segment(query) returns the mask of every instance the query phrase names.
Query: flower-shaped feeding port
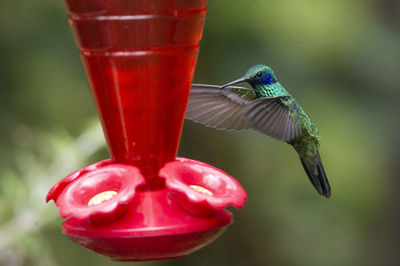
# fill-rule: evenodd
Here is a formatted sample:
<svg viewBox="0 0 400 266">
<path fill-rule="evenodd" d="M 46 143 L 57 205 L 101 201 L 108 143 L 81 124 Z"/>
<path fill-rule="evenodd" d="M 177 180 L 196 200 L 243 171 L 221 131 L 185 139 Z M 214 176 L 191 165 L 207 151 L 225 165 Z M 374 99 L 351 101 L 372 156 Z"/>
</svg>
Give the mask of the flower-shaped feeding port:
<svg viewBox="0 0 400 266">
<path fill-rule="evenodd" d="M 215 212 L 221 210 L 230 205 L 238 208 L 242 208 L 245 200 L 247 200 L 247 194 L 239 183 L 232 177 L 219 169 L 198 161 L 178 157 L 175 161 L 167 163 L 160 171 L 160 176 L 166 178 L 166 185 L 170 190 L 170 196 L 172 200 L 176 202 L 185 210 L 195 215 L 209 216 Z"/>
<path fill-rule="evenodd" d="M 87 166 L 83 168 L 72 173 L 64 178 L 52 187 L 48 193 L 46 198 L 46 202 L 48 202 L 51 200 L 57 201 L 59 195 L 61 194 L 65 187 L 74 181 L 79 177 L 88 172 L 98 169 L 111 163 L 111 162 L 110 158 L 106 160 L 100 161 Z"/>
<path fill-rule="evenodd" d="M 133 201 L 137 187 L 145 182 L 144 177 L 140 174 L 140 170 L 134 166 L 118 164 L 111 164 L 103 161 L 103 163 L 98 163 L 89 166 L 68 176 L 53 187 L 46 200 L 54 200 L 60 211 L 60 216 L 63 218 L 71 217 L 77 220 L 86 221 L 86 220 L 96 224 L 100 224 L 109 223 L 117 219 L 126 212 L 128 205 Z"/>
</svg>

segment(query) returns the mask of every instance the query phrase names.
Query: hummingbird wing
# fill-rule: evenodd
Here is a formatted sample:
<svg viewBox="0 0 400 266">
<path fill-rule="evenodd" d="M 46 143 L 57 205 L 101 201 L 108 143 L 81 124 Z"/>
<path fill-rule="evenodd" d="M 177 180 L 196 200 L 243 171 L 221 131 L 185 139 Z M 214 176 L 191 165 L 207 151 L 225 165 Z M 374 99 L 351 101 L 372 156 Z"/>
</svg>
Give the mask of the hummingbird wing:
<svg viewBox="0 0 400 266">
<path fill-rule="evenodd" d="M 298 113 L 297 103 L 290 96 L 283 96 L 271 98 L 257 98 L 254 90 L 242 87 L 230 86 L 223 89 L 215 85 L 197 84 L 193 84 L 191 90 L 185 116 L 185 118 L 217 129 L 230 130 L 236 130 L 252 128 L 265 134 L 280 140 L 288 142 L 301 136 L 301 126 L 297 123 L 299 114 Z"/>
<path fill-rule="evenodd" d="M 213 85 L 197 84 L 193 84 L 191 90 L 185 116 L 185 118 L 217 129 L 230 130 L 235 130 L 246 129 L 251 127 L 246 117 L 243 116 L 243 110 L 246 105 L 253 100 L 257 98 L 253 90 L 248 88 L 232 86 L 221 89 L 217 86 Z"/>
<path fill-rule="evenodd" d="M 279 96 L 281 97 L 267 98 L 258 98 L 247 103 L 243 111 L 243 114 L 254 129 L 279 140 L 287 142 L 298 138 L 301 136 L 302 132 L 301 126 L 299 122 L 299 114 L 296 102 L 289 96 Z"/>
</svg>

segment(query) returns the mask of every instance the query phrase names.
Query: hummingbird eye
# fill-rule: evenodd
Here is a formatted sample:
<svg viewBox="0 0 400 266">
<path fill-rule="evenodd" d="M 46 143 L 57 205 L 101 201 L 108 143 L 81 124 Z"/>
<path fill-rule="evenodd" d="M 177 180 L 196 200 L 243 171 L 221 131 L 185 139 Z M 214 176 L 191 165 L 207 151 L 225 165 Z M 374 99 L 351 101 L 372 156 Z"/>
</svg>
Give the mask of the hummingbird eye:
<svg viewBox="0 0 400 266">
<path fill-rule="evenodd" d="M 262 77 L 263 76 L 263 72 L 261 71 L 257 73 L 256 76 L 258 77 Z"/>
</svg>

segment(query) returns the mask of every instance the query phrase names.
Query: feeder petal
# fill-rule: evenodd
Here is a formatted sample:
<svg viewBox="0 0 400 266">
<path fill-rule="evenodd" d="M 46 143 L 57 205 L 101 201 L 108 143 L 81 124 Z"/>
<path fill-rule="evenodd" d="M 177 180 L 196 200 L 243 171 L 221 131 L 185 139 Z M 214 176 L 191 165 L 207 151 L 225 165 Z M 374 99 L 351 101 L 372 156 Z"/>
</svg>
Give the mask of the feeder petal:
<svg viewBox="0 0 400 266">
<path fill-rule="evenodd" d="M 232 177 L 223 171 L 205 163 L 185 158 L 178 158 L 174 161 L 168 163 L 160 170 L 159 175 L 165 178 L 167 187 L 173 192 L 171 198 L 176 200 L 181 206 L 189 211 L 199 214 L 209 215 L 212 214 L 212 210 L 221 210 L 230 205 L 241 209 L 247 199 L 247 194 L 240 184 Z"/>
<path fill-rule="evenodd" d="M 72 217 L 78 220 L 89 220 L 95 223 L 106 223 L 116 219 L 122 215 L 127 207 L 133 200 L 137 187 L 145 182 L 144 178 L 140 173 L 139 169 L 133 166 L 117 164 L 109 164 L 109 165 L 86 172 L 76 177 L 66 185 L 64 189 L 60 194 L 55 201 L 56 205 L 60 208 L 60 214 L 62 218 Z M 97 204 L 88 204 L 94 198 L 104 197 L 105 192 L 114 195 L 103 200 Z"/>
</svg>

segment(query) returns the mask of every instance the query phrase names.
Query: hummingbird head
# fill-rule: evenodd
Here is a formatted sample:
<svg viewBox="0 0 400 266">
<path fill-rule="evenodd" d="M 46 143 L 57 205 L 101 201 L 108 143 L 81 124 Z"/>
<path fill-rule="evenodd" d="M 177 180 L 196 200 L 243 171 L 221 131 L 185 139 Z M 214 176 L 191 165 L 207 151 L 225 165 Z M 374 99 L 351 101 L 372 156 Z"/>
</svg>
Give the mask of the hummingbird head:
<svg viewBox="0 0 400 266">
<path fill-rule="evenodd" d="M 248 70 L 244 76 L 238 79 L 224 85 L 220 87 L 221 89 L 235 84 L 243 82 L 247 82 L 254 87 L 258 85 L 268 85 L 277 82 L 277 79 L 273 71 L 269 66 L 263 65 L 255 65 L 248 69 Z"/>
</svg>

